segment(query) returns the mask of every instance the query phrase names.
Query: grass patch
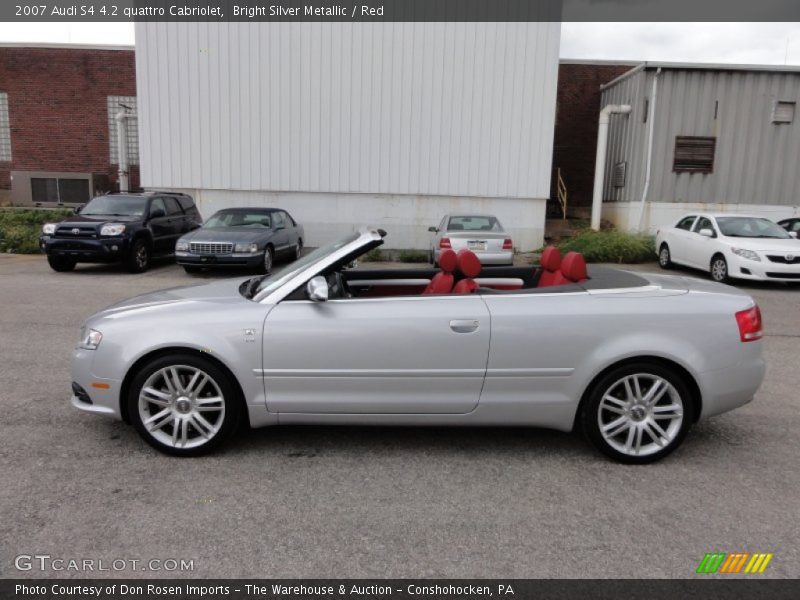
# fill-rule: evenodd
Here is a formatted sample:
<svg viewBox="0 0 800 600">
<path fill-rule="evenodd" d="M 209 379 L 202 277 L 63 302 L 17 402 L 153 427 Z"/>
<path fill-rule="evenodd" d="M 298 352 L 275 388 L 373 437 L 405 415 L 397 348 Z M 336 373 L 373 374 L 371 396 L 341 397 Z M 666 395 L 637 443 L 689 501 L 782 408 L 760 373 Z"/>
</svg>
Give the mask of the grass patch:
<svg viewBox="0 0 800 600">
<path fill-rule="evenodd" d="M 635 263 L 650 262 L 655 260 L 655 242 L 653 237 L 648 235 L 626 233 L 617 231 L 595 231 L 589 230 L 580 233 L 573 238 L 561 241 L 557 245 L 562 254 L 570 251 L 574 251 L 582 253 L 587 262 L 594 263 L 602 262 L 613 263 Z"/>
<path fill-rule="evenodd" d="M 382 251 L 378 248 L 374 248 L 362 256 L 361 259 L 364 262 L 383 262 L 385 259 Z"/>
<path fill-rule="evenodd" d="M 27 254 L 34 254 L 40 252 L 38 240 L 43 224 L 49 222 L 58 222 L 73 214 L 73 210 L 65 209 L 39 210 L 8 208 L 1 208 L 0 213 L 0 252 Z"/>
<path fill-rule="evenodd" d="M 428 263 L 429 259 L 429 255 L 427 252 L 420 250 L 401 250 L 398 255 L 399 262 L 410 263 Z"/>
</svg>

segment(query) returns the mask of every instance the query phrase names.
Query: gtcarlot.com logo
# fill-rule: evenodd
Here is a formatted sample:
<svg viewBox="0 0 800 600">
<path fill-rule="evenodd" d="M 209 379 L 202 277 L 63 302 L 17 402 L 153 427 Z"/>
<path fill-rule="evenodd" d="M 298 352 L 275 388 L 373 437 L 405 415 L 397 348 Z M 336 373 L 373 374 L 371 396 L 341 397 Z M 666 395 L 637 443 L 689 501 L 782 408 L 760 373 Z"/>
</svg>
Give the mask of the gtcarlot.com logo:
<svg viewBox="0 0 800 600">
<path fill-rule="evenodd" d="M 697 574 L 759 574 L 764 572 L 771 561 L 773 557 L 773 553 L 755 553 L 741 552 L 731 553 L 718 552 L 714 553 L 706 553 L 696 570 Z"/>
<path fill-rule="evenodd" d="M 20 554 L 15 557 L 14 566 L 19 571 L 91 572 L 128 571 L 194 571 L 194 559 L 163 558 L 144 559 L 134 558 L 76 558 L 56 557 L 46 554 Z"/>
</svg>

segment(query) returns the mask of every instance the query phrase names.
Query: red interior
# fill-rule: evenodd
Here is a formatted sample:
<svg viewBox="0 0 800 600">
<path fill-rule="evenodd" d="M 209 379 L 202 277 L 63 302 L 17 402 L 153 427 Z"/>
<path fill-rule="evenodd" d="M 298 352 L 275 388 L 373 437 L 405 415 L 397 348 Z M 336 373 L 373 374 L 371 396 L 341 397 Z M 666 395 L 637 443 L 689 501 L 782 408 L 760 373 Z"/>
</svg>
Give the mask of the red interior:
<svg viewBox="0 0 800 600">
<path fill-rule="evenodd" d="M 432 278 L 430 284 L 424 289 L 423 294 L 445 294 L 450 293 L 453 288 L 454 280 L 453 272 L 457 266 L 458 262 L 458 258 L 455 252 L 451 249 L 447 249 L 442 251 L 438 260 L 441 271 Z"/>
<path fill-rule="evenodd" d="M 556 247 L 551 245 L 545 248 L 542 253 L 540 261 L 542 272 L 538 282 L 537 287 L 545 287 L 555 285 L 559 274 L 559 270 L 562 262 L 560 251 Z"/>
</svg>

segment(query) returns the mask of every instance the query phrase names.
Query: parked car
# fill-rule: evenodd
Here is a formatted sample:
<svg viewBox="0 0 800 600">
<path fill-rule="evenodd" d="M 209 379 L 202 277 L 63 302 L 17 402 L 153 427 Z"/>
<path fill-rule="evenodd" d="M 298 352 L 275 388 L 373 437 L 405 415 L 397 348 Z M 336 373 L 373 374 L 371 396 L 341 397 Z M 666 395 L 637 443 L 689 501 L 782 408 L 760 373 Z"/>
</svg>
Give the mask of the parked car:
<svg viewBox="0 0 800 600">
<path fill-rule="evenodd" d="M 661 267 L 669 268 L 673 263 L 708 271 L 716 282 L 725 282 L 732 278 L 766 281 L 800 281 L 800 242 L 775 223 L 763 217 L 731 214 L 693 214 L 682 217 L 675 226 L 658 230 L 656 238 L 656 249 Z"/>
<path fill-rule="evenodd" d="M 791 234 L 794 234 L 795 239 L 800 233 L 800 217 L 795 217 L 778 221 L 778 224 Z"/>
<path fill-rule="evenodd" d="M 438 226 L 429 227 L 429 231 L 435 234 L 431 241 L 430 252 L 430 262 L 436 266 L 441 252 L 446 249 L 457 251 L 461 249 L 468 249 L 475 253 L 483 265 L 513 265 L 513 242 L 511 237 L 504 229 L 497 218 L 491 215 L 445 215 Z"/>
<path fill-rule="evenodd" d="M 285 210 L 272 208 L 232 208 L 218 211 L 200 228 L 182 237 L 176 245 L 176 260 L 188 272 L 195 272 L 205 267 L 215 267 L 234 266 L 255 268 L 262 273 L 270 273 L 275 257 L 287 256 L 294 260 L 300 256 L 304 241 L 304 229 Z"/>
<path fill-rule="evenodd" d="M 72 405 L 83 411 L 114 417 L 132 424 L 147 442 L 165 453 L 184 456 L 207 452 L 235 433 L 241 421 L 253 427 L 281 424 L 447 425 L 533 426 L 584 431 L 599 449 L 619 461 L 641 463 L 660 459 L 679 445 L 695 420 L 733 410 L 751 401 L 764 376 L 761 315 L 752 298 L 735 288 L 683 277 L 634 273 L 594 266 L 588 270 L 581 256 L 572 252 L 561 259 L 553 248 L 542 267 L 497 267 L 483 280 L 479 259 L 469 251 L 443 253 L 443 269 L 349 269 L 352 260 L 383 244 L 383 230 L 358 232 L 311 252 L 273 275 L 217 281 L 207 285 L 169 289 L 126 300 L 86 319 L 72 361 Z M 543 272 L 558 272 L 542 285 Z"/>
<path fill-rule="evenodd" d="M 153 256 L 173 254 L 176 241 L 180 236 L 199 227 L 202 219 L 191 197 L 185 194 L 162 192 L 130 193 L 110 193 L 93 198 L 90 202 L 76 210 L 76 214 L 58 223 L 47 223 L 43 225 L 40 246 L 47 255 L 48 262 L 52 269 L 59 272 L 72 271 L 77 263 L 99 263 L 120 262 L 125 264 L 131 272 L 138 273 L 147 270 Z"/>
</svg>

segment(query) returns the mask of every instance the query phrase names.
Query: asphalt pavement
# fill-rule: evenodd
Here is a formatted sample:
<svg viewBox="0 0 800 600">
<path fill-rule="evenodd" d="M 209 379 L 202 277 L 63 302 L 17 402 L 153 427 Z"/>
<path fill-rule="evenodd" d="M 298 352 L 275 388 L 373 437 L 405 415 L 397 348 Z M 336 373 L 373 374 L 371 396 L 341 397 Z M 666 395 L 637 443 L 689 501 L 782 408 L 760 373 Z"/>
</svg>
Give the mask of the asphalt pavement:
<svg viewBox="0 0 800 600">
<path fill-rule="evenodd" d="M 681 448 L 660 464 L 626 467 L 606 460 L 577 435 L 521 428 L 442 429 L 430 428 L 282 427 L 248 431 L 218 454 L 198 459 L 172 459 L 148 447 L 128 425 L 75 411 L 69 404 L 70 357 L 82 319 L 104 306 L 136 294 L 230 275 L 225 273 L 192 277 L 168 261 L 139 276 L 111 266 L 81 266 L 73 273 L 52 273 L 42 256 L 0 256 L 0 577 L 178 576 L 213 577 L 692 577 L 705 552 L 770 552 L 775 555 L 763 577 L 800 577 L 800 467 L 800 420 L 798 387 L 800 327 L 800 285 L 741 285 L 759 301 L 765 320 L 768 375 L 754 402 L 734 412 L 697 424 Z M 16 570 L 15 556 L 49 555 L 51 559 L 126 561 L 124 570 L 107 572 Z M 191 572 L 142 571 L 142 561 L 193 560 Z M 634 268 L 657 270 L 655 263 Z"/>
</svg>

